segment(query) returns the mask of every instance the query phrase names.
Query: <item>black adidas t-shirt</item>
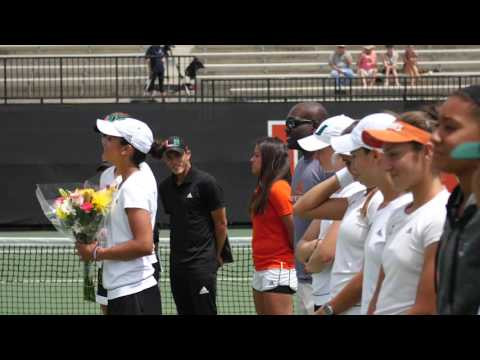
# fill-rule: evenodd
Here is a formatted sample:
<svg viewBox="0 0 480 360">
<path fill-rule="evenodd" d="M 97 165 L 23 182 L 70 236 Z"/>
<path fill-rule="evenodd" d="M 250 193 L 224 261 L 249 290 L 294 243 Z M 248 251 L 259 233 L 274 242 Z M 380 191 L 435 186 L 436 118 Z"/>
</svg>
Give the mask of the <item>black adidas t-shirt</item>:
<svg viewBox="0 0 480 360">
<path fill-rule="evenodd" d="M 203 269 L 210 271 L 217 269 L 215 231 L 211 212 L 224 207 L 223 190 L 218 184 L 215 178 L 207 173 L 192 167 L 181 185 L 177 187 L 175 175 L 173 175 L 164 180 L 159 186 L 159 194 L 165 213 L 170 215 L 170 268 Z"/>
</svg>

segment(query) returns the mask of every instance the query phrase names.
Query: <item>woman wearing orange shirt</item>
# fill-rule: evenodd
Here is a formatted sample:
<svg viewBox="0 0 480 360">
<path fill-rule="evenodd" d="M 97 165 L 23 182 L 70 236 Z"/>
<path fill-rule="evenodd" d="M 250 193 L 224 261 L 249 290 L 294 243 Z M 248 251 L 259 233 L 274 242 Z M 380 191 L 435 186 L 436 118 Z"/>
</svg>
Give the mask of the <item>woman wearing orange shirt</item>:
<svg viewBox="0 0 480 360">
<path fill-rule="evenodd" d="M 287 146 L 276 138 L 264 138 L 257 141 L 252 158 L 250 159 L 252 174 L 258 177 L 257 185 L 250 202 L 250 212 L 252 220 L 253 234 L 252 248 L 254 265 L 255 269 L 252 282 L 253 296 L 257 314 L 262 315 L 286 315 L 293 314 L 293 295 L 297 288 L 297 281 L 295 269 L 293 243 L 293 207 L 290 199 L 291 193 L 290 183 L 291 179 L 290 163 Z"/>
</svg>

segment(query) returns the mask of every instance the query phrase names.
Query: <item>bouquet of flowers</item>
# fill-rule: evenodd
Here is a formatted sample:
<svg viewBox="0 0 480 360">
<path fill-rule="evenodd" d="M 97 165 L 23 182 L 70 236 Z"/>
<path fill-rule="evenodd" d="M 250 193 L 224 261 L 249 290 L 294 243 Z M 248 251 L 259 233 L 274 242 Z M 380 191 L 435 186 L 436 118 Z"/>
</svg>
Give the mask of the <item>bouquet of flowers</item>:
<svg viewBox="0 0 480 360">
<path fill-rule="evenodd" d="M 94 242 L 104 230 L 105 219 L 110 210 L 115 187 L 110 187 L 100 190 L 96 190 L 96 187 L 85 184 L 62 184 L 62 186 L 56 185 L 37 185 L 36 195 L 39 202 L 45 215 L 56 229 L 75 241 L 86 244 Z M 91 262 L 84 262 L 84 299 L 88 301 L 95 301 L 95 291 L 91 266 Z"/>
</svg>

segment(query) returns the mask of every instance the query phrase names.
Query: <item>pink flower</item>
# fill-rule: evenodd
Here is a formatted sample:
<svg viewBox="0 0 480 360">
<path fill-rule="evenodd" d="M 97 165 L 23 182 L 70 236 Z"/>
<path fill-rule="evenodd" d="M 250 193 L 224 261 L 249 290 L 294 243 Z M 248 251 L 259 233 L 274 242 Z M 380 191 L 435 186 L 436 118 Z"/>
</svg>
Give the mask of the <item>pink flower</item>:
<svg viewBox="0 0 480 360">
<path fill-rule="evenodd" d="M 84 211 L 86 212 L 84 213 L 90 213 L 93 209 L 94 208 L 92 204 L 88 202 L 84 203 L 79 207 Z"/>
<path fill-rule="evenodd" d="M 84 198 L 81 193 L 76 192 L 72 194 L 71 194 L 70 198 L 71 198 L 72 203 L 77 206 L 82 206 L 82 205 L 84 202 Z"/>
<path fill-rule="evenodd" d="M 54 206 L 57 207 L 61 205 L 66 200 L 62 197 L 57 197 L 59 198 L 55 199 Z"/>
</svg>

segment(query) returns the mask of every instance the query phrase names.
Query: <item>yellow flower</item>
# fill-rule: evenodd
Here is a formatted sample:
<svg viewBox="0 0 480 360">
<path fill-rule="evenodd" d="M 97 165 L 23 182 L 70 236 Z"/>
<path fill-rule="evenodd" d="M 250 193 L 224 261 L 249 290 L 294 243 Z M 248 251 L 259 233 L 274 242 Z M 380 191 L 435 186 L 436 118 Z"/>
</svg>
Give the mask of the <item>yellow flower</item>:
<svg viewBox="0 0 480 360">
<path fill-rule="evenodd" d="M 113 189 L 111 189 L 107 188 L 93 193 L 92 198 L 92 204 L 95 208 L 98 211 L 105 215 L 109 208 L 112 201 L 112 199 Z"/>
<path fill-rule="evenodd" d="M 93 197 L 95 193 L 95 190 L 93 189 L 87 188 L 89 189 L 83 189 L 77 190 L 83 197 L 84 198 L 84 202 L 91 202 Z"/>
<path fill-rule="evenodd" d="M 62 209 L 60 206 L 56 208 L 56 216 L 61 220 L 62 220 L 66 219 L 67 215 Z"/>
<path fill-rule="evenodd" d="M 70 193 L 69 192 L 64 190 L 65 189 L 60 188 L 59 191 L 60 195 L 64 198 L 66 198 L 64 199 L 68 198 Z"/>
</svg>

